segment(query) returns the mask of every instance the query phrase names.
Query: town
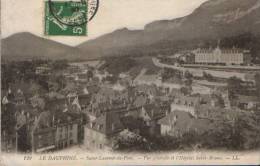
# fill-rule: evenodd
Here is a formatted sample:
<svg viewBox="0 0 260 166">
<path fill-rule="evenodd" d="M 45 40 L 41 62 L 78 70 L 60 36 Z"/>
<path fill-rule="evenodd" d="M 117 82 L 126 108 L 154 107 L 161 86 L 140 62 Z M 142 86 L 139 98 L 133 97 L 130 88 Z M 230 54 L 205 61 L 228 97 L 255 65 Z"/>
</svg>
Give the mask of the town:
<svg viewBox="0 0 260 166">
<path fill-rule="evenodd" d="M 139 151 L 144 152 L 178 150 L 189 150 L 204 149 L 247 150 L 260 148 L 260 67 L 252 62 L 250 51 L 236 48 L 224 49 L 218 47 L 214 49 L 200 49 L 181 51 L 177 52 L 173 55 L 160 55 L 142 58 L 138 57 L 119 57 L 112 60 L 102 59 L 94 61 L 70 62 L 63 60 L 42 60 L 38 59 L 16 62 L 2 62 L 1 125 L 1 150 L 5 152 L 40 153 L 56 151 L 74 147 L 87 151 L 103 150 L 124 151 Z"/>
</svg>

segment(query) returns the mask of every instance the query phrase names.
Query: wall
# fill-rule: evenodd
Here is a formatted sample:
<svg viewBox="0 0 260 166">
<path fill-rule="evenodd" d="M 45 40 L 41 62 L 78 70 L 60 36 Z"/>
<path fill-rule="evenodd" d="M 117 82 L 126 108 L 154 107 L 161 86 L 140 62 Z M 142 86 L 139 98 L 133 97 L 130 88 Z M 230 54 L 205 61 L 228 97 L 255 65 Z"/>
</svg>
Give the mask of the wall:
<svg viewBox="0 0 260 166">
<path fill-rule="evenodd" d="M 108 141 L 107 136 L 103 134 L 87 127 L 85 127 L 84 145 L 87 149 L 105 149 L 107 145 Z"/>
</svg>

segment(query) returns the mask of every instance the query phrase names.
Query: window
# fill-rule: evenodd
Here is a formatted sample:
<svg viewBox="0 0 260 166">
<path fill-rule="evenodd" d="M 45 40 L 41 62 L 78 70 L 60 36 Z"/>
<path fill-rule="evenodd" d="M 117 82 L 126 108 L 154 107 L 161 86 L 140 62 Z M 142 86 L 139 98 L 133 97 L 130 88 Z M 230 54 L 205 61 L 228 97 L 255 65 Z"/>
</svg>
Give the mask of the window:
<svg viewBox="0 0 260 166">
<path fill-rule="evenodd" d="M 100 143 L 99 148 L 102 149 L 103 147 L 102 143 L 101 145 Z"/>
<path fill-rule="evenodd" d="M 73 145 L 73 140 L 70 140 L 70 145 Z"/>
<path fill-rule="evenodd" d="M 73 128 L 73 125 L 70 125 L 70 130 L 74 129 Z"/>
<path fill-rule="evenodd" d="M 71 131 L 69 136 L 72 137 L 72 133 Z"/>
</svg>

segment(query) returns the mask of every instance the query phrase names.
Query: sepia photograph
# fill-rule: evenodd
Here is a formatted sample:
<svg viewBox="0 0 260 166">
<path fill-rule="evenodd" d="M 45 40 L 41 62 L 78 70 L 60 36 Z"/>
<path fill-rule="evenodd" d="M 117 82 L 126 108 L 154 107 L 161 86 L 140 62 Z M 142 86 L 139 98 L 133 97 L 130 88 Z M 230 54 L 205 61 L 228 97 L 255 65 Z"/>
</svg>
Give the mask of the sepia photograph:
<svg viewBox="0 0 260 166">
<path fill-rule="evenodd" d="M 11 166 L 20 165 L 20 157 L 24 163 L 36 160 L 29 165 L 48 165 L 49 160 L 60 160 L 62 164 L 71 161 L 83 162 L 89 161 L 98 162 L 102 160 L 107 162 L 99 165 L 107 165 L 113 160 L 115 164 L 134 165 L 136 160 L 145 161 L 157 160 L 161 166 L 167 160 L 192 163 L 193 160 L 204 160 L 204 164 L 210 163 L 217 164 L 227 159 L 227 165 L 240 159 L 246 164 L 252 162 L 249 158 L 254 156 L 254 164 L 260 165 L 260 0 L 133 0 L 129 1 L 119 0 L 12 0 L 1 0 L 1 154 L 0 165 Z M 205 157 L 173 155 L 179 153 L 206 153 Z M 233 154 L 227 157 L 206 156 L 212 152 L 222 154 Z M 234 152 L 248 155 L 244 158 L 233 155 Z M 98 155 L 104 153 L 111 155 L 102 157 Z M 126 155 L 121 157 L 112 154 Z"/>
</svg>

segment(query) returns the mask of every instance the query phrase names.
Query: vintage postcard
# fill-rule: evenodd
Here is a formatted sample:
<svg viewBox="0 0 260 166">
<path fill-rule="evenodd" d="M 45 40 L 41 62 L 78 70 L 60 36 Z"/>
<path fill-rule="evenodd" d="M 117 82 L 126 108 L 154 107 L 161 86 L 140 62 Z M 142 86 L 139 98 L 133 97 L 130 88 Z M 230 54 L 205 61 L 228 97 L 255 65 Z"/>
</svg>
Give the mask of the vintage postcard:
<svg viewBox="0 0 260 166">
<path fill-rule="evenodd" d="M 260 165 L 260 0 L 110 0 L 1 0 L 1 149 L 0 166 L 85 166 L 184 165 Z"/>
</svg>

